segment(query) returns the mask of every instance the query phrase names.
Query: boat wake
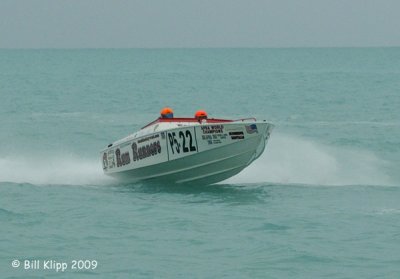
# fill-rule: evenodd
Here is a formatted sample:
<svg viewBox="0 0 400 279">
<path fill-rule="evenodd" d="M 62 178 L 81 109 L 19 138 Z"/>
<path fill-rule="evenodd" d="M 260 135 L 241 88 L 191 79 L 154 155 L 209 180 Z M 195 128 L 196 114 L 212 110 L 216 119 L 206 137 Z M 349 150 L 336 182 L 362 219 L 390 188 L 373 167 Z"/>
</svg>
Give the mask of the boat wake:
<svg viewBox="0 0 400 279">
<path fill-rule="evenodd" d="M 370 151 L 352 150 L 324 145 L 313 141 L 279 133 L 274 133 L 270 140 L 266 149 L 262 156 L 239 174 L 220 183 L 228 184 L 266 183 L 320 185 L 373 185 L 392 186 L 399 185 L 392 176 L 386 172 L 392 163 L 380 159 Z M 39 185 L 103 185 L 116 184 L 115 180 L 103 174 L 101 163 L 98 159 L 89 159 L 81 158 L 77 155 L 58 156 L 54 155 L 44 155 L 41 159 L 30 157 L 17 156 L 9 157 L 0 157 L 0 182 L 27 183 Z"/>
<path fill-rule="evenodd" d="M 73 155 L 66 156 L 50 156 L 39 159 L 35 158 L 17 157 L 8 158 L 10 157 L 0 158 L 0 182 L 27 183 L 39 185 L 99 185 L 111 183 L 113 180 L 105 176 L 102 170 L 101 163 L 95 160 L 83 159 Z"/>
</svg>

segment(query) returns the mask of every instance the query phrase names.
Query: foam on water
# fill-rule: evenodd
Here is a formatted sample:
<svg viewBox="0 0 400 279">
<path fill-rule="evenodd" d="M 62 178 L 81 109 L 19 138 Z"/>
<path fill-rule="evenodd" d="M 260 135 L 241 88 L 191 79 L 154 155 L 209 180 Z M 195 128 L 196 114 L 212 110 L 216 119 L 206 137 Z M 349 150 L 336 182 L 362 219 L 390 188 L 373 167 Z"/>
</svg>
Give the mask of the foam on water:
<svg viewBox="0 0 400 279">
<path fill-rule="evenodd" d="M 396 184 L 391 179 L 389 175 L 385 173 L 389 163 L 379 158 L 371 152 L 363 150 L 353 150 L 325 145 L 314 141 L 284 134 L 274 133 L 267 146 L 266 150 L 260 158 L 242 172 L 224 182 L 231 183 L 249 183 L 270 182 L 288 184 L 335 185 L 384 185 L 391 186 Z"/>
</svg>

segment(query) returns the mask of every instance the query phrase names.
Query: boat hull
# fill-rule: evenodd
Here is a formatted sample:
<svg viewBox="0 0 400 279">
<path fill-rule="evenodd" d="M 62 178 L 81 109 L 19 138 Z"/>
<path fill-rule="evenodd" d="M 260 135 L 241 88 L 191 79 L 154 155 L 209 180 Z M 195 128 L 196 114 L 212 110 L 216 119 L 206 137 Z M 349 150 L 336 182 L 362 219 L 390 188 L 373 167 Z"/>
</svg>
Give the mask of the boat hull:
<svg viewBox="0 0 400 279">
<path fill-rule="evenodd" d="M 156 132 L 147 136 L 148 140 L 144 137 L 122 142 L 102 152 L 104 173 L 124 181 L 138 181 L 142 180 L 171 183 L 193 183 L 212 184 L 226 179 L 238 173 L 260 156 L 264 149 L 272 128 L 271 124 L 264 122 L 256 123 L 232 123 L 221 125 L 200 125 L 189 127 L 188 126 L 167 131 Z"/>
</svg>

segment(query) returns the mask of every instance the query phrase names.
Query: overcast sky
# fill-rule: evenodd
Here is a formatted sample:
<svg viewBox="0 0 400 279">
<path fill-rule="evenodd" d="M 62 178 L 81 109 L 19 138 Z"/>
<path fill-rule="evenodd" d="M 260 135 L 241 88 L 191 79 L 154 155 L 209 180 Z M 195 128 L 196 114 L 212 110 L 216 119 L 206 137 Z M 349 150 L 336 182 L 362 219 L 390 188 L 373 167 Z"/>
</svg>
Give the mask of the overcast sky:
<svg viewBox="0 0 400 279">
<path fill-rule="evenodd" d="M 108 0 L 0 0 L 0 48 L 115 48 L 146 47 L 256 47 L 351 46 L 400 46 L 400 0 Z"/>
</svg>

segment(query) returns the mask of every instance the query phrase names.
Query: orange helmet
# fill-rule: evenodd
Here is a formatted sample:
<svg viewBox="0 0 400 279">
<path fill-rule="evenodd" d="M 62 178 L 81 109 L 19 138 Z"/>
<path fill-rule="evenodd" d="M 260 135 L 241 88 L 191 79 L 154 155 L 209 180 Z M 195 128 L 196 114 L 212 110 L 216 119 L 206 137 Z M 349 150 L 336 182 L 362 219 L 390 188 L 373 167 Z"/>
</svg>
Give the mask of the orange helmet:
<svg viewBox="0 0 400 279">
<path fill-rule="evenodd" d="M 208 115 L 207 114 L 204 110 L 200 110 L 196 111 L 196 112 L 194 116 L 196 119 L 206 119 Z"/>
<path fill-rule="evenodd" d="M 166 107 L 164 108 L 160 111 L 160 114 L 163 119 L 164 118 L 173 118 L 173 110 L 171 108 L 167 107 Z"/>
</svg>

